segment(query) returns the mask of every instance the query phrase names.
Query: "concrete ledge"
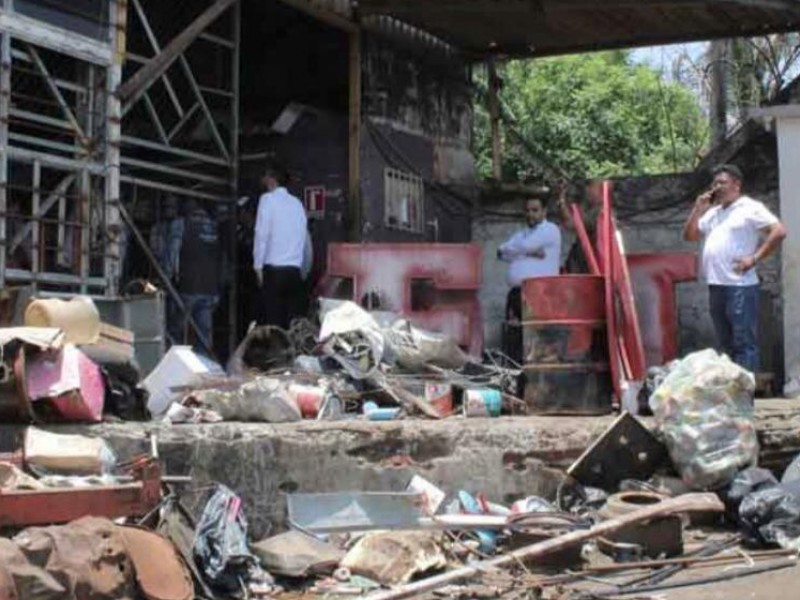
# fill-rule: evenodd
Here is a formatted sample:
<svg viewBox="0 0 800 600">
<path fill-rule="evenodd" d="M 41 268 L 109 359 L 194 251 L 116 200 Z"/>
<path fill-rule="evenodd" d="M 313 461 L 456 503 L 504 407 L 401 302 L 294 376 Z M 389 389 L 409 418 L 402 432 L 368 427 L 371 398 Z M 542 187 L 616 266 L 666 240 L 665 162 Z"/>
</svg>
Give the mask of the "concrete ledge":
<svg viewBox="0 0 800 600">
<path fill-rule="evenodd" d="M 523 417 L 488 419 L 413 420 L 377 423 L 359 421 L 326 423 L 305 421 L 291 424 L 220 423 L 216 424 L 167 426 L 156 423 L 107 423 L 91 426 L 60 426 L 48 428 L 62 433 L 80 433 L 104 437 L 122 457 L 149 451 L 149 434 L 158 435 L 159 451 L 169 474 L 191 474 L 199 491 L 215 480 L 224 483 L 242 495 L 253 534 L 258 537 L 285 525 L 284 493 L 296 491 L 313 492 L 352 490 L 378 491 L 401 490 L 415 472 L 451 491 L 485 492 L 490 498 L 504 503 L 529 494 L 553 497 L 564 470 L 613 420 L 613 416 L 600 417 Z M 757 402 L 757 418 L 764 466 L 781 470 L 800 450 L 800 402 L 772 400 Z M 4 425 L 0 430 L 5 447 L 22 428 Z M 188 505 L 200 508 L 204 495 L 196 492 L 185 495 Z"/>
</svg>

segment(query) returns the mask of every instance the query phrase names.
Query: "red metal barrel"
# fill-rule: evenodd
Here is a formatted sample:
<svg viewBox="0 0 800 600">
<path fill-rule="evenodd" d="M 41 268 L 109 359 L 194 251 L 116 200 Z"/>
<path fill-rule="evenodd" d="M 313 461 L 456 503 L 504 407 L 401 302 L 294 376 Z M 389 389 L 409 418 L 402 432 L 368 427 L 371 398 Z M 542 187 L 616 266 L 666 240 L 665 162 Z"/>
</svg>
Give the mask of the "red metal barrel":
<svg viewBox="0 0 800 600">
<path fill-rule="evenodd" d="M 611 411 L 613 391 L 609 372 L 608 345 L 606 335 L 604 277 L 592 275 L 562 275 L 524 280 L 522 287 L 524 398 L 529 414 L 604 414 Z"/>
</svg>

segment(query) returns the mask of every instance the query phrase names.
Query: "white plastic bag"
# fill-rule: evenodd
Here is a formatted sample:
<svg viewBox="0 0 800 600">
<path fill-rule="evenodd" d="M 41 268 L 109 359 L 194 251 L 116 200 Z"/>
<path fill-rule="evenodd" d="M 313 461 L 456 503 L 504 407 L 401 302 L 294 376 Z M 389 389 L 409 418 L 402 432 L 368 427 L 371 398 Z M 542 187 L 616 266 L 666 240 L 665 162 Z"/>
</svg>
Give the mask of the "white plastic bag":
<svg viewBox="0 0 800 600">
<path fill-rule="evenodd" d="M 714 350 L 708 349 L 687 355 L 674 368 L 650 397 L 649 403 L 666 443 L 673 462 L 687 485 L 694 489 L 715 489 L 731 482 L 740 469 L 757 464 L 758 444 L 752 416 L 755 382 L 752 374 L 734 363 L 726 356 L 717 354 Z"/>
</svg>

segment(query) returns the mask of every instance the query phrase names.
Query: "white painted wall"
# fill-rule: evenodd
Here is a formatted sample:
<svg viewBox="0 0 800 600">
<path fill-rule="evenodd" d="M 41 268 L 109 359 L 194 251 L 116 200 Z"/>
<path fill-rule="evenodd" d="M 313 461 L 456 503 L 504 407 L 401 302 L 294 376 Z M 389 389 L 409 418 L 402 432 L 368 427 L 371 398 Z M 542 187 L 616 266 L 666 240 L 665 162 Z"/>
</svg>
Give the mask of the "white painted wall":
<svg viewBox="0 0 800 600">
<path fill-rule="evenodd" d="M 792 377 L 800 376 L 800 300 L 800 242 L 800 114 L 793 116 L 777 116 L 776 122 L 778 147 L 781 219 L 787 229 L 787 237 L 782 244 L 782 280 L 784 331 L 784 355 L 787 380 Z"/>
</svg>

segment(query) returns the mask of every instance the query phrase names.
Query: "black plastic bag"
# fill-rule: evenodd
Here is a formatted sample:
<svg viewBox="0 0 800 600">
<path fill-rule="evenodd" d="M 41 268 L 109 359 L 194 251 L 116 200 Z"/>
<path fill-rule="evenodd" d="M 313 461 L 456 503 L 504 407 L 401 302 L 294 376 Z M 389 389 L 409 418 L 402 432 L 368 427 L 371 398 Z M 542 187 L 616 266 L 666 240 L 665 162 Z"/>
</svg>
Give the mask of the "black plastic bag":
<svg viewBox="0 0 800 600">
<path fill-rule="evenodd" d="M 249 551 L 247 539 L 247 522 L 242 509 L 240 498 L 224 485 L 218 485 L 206 504 L 196 530 L 196 536 L 193 550 L 195 561 L 209 584 L 216 589 L 231 592 L 240 591 L 245 583 L 249 580 L 251 570 L 258 567 L 258 559 Z"/>
<path fill-rule="evenodd" d="M 762 544 L 777 545 L 784 548 L 800 549 L 800 481 L 787 484 L 777 484 L 765 487 L 744 497 L 739 507 L 739 521 L 744 532 L 751 540 Z"/>
<path fill-rule="evenodd" d="M 778 485 L 778 481 L 770 471 L 756 467 L 750 467 L 740 472 L 734 479 L 725 491 L 721 495 L 726 505 L 727 513 L 732 520 L 738 521 L 739 508 L 744 498 L 753 493 L 759 491 Z"/>
</svg>

